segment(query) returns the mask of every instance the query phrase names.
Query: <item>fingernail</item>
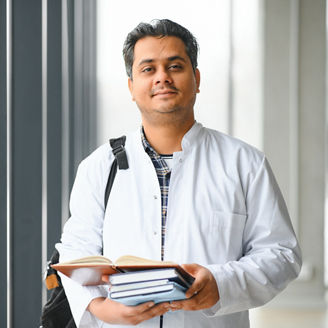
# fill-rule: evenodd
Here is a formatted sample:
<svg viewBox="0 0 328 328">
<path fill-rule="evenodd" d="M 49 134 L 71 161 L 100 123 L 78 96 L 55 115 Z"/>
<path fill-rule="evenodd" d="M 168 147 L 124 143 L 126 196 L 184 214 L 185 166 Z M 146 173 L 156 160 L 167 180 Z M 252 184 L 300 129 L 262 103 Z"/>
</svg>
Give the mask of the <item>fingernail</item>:
<svg viewBox="0 0 328 328">
<path fill-rule="evenodd" d="M 148 305 L 149 308 L 154 306 L 154 303 L 151 303 L 149 304 Z"/>
</svg>

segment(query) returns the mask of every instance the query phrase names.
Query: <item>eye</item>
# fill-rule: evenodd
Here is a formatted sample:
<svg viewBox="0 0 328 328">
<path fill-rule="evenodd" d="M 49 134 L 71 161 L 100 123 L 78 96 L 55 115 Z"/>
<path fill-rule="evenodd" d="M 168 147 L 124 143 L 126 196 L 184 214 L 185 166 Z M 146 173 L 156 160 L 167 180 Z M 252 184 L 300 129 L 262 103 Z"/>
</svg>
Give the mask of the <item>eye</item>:
<svg viewBox="0 0 328 328">
<path fill-rule="evenodd" d="M 142 72 L 145 73 L 151 72 L 153 69 L 152 67 L 146 67 L 142 69 Z"/>
<path fill-rule="evenodd" d="M 170 66 L 169 65 L 169 69 L 174 71 L 179 70 L 181 70 L 183 68 L 182 65 L 178 64 L 174 64 Z"/>
</svg>

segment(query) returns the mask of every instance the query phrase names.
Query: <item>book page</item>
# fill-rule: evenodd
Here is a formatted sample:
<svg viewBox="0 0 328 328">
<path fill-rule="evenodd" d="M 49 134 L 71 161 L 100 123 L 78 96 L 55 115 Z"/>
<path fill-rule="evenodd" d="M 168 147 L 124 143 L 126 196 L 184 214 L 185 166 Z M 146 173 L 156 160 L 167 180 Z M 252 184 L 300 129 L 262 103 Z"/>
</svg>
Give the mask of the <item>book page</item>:
<svg viewBox="0 0 328 328">
<path fill-rule="evenodd" d="M 73 260 L 66 262 L 62 262 L 58 264 L 63 265 L 80 265 L 84 264 L 86 265 L 99 264 L 103 264 L 112 265 L 112 261 L 105 257 L 100 255 L 96 256 L 89 256 Z"/>
<path fill-rule="evenodd" d="M 176 267 L 177 265 L 176 263 L 168 261 L 159 261 L 147 259 L 135 256 L 130 255 L 126 255 L 118 258 L 115 263 L 116 266 L 142 266 L 140 267 L 149 266 L 162 266 L 166 267 L 169 266 Z"/>
<path fill-rule="evenodd" d="M 165 268 L 175 268 L 184 278 L 189 276 L 177 263 L 166 261 L 156 261 L 134 256 L 128 255 L 123 256 L 118 259 L 115 265 L 108 258 L 98 255 L 96 256 L 90 256 L 81 258 L 66 262 L 51 265 L 50 266 L 83 285 L 92 285 L 103 284 L 102 275 L 109 275 L 120 272 L 138 271 L 141 270 Z"/>
</svg>

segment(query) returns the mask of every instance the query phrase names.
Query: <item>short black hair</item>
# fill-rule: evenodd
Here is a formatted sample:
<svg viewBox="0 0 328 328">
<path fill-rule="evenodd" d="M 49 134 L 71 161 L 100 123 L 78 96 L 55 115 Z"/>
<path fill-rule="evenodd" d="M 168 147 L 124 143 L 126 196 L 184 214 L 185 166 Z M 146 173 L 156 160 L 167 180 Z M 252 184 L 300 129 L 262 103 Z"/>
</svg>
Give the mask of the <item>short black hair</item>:
<svg viewBox="0 0 328 328">
<path fill-rule="evenodd" d="M 180 38 L 184 43 L 186 48 L 186 52 L 190 59 L 192 66 L 193 70 L 195 71 L 197 67 L 198 45 L 196 38 L 187 29 L 180 25 L 170 20 L 166 19 L 162 19 L 158 20 L 152 20 L 150 24 L 148 23 L 141 23 L 128 34 L 123 47 L 123 55 L 127 74 L 132 80 L 132 67 L 134 59 L 134 48 L 137 41 L 145 37 L 150 36 L 161 37 L 170 36 L 174 36 Z"/>
</svg>

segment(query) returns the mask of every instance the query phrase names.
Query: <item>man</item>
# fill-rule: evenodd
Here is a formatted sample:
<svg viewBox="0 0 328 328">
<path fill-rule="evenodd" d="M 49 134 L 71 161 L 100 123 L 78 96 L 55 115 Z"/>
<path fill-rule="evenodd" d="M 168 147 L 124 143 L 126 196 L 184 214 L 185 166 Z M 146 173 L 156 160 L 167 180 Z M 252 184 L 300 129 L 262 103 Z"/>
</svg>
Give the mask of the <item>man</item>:
<svg viewBox="0 0 328 328">
<path fill-rule="evenodd" d="M 108 299 L 106 287 L 82 287 L 63 276 L 63 282 L 77 327 L 108 327 L 140 324 L 140 327 L 215 327 L 244 328 L 249 327 L 248 309 L 265 304 L 298 275 L 301 265 L 300 250 L 292 228 L 286 207 L 269 165 L 263 154 L 249 145 L 213 130 L 207 129 L 195 122 L 193 108 L 200 85 L 200 73 L 197 67 L 197 42 L 188 30 L 170 20 L 158 20 L 152 24 L 139 24 L 127 37 L 123 51 L 132 98 L 140 109 L 143 129 L 127 136 L 126 148 L 129 164 L 129 170 L 118 170 L 105 213 L 103 202 L 105 187 L 113 156 L 108 145 L 102 146 L 80 164 L 71 197 L 71 217 L 65 225 L 61 244 L 57 245 L 61 261 L 88 255 L 102 254 L 113 260 L 122 255 L 129 254 L 157 260 L 169 260 L 179 263 L 186 263 L 183 268 L 196 278 L 186 295 L 188 299 L 155 305 L 150 302 L 133 307 L 129 307 Z"/>
</svg>

